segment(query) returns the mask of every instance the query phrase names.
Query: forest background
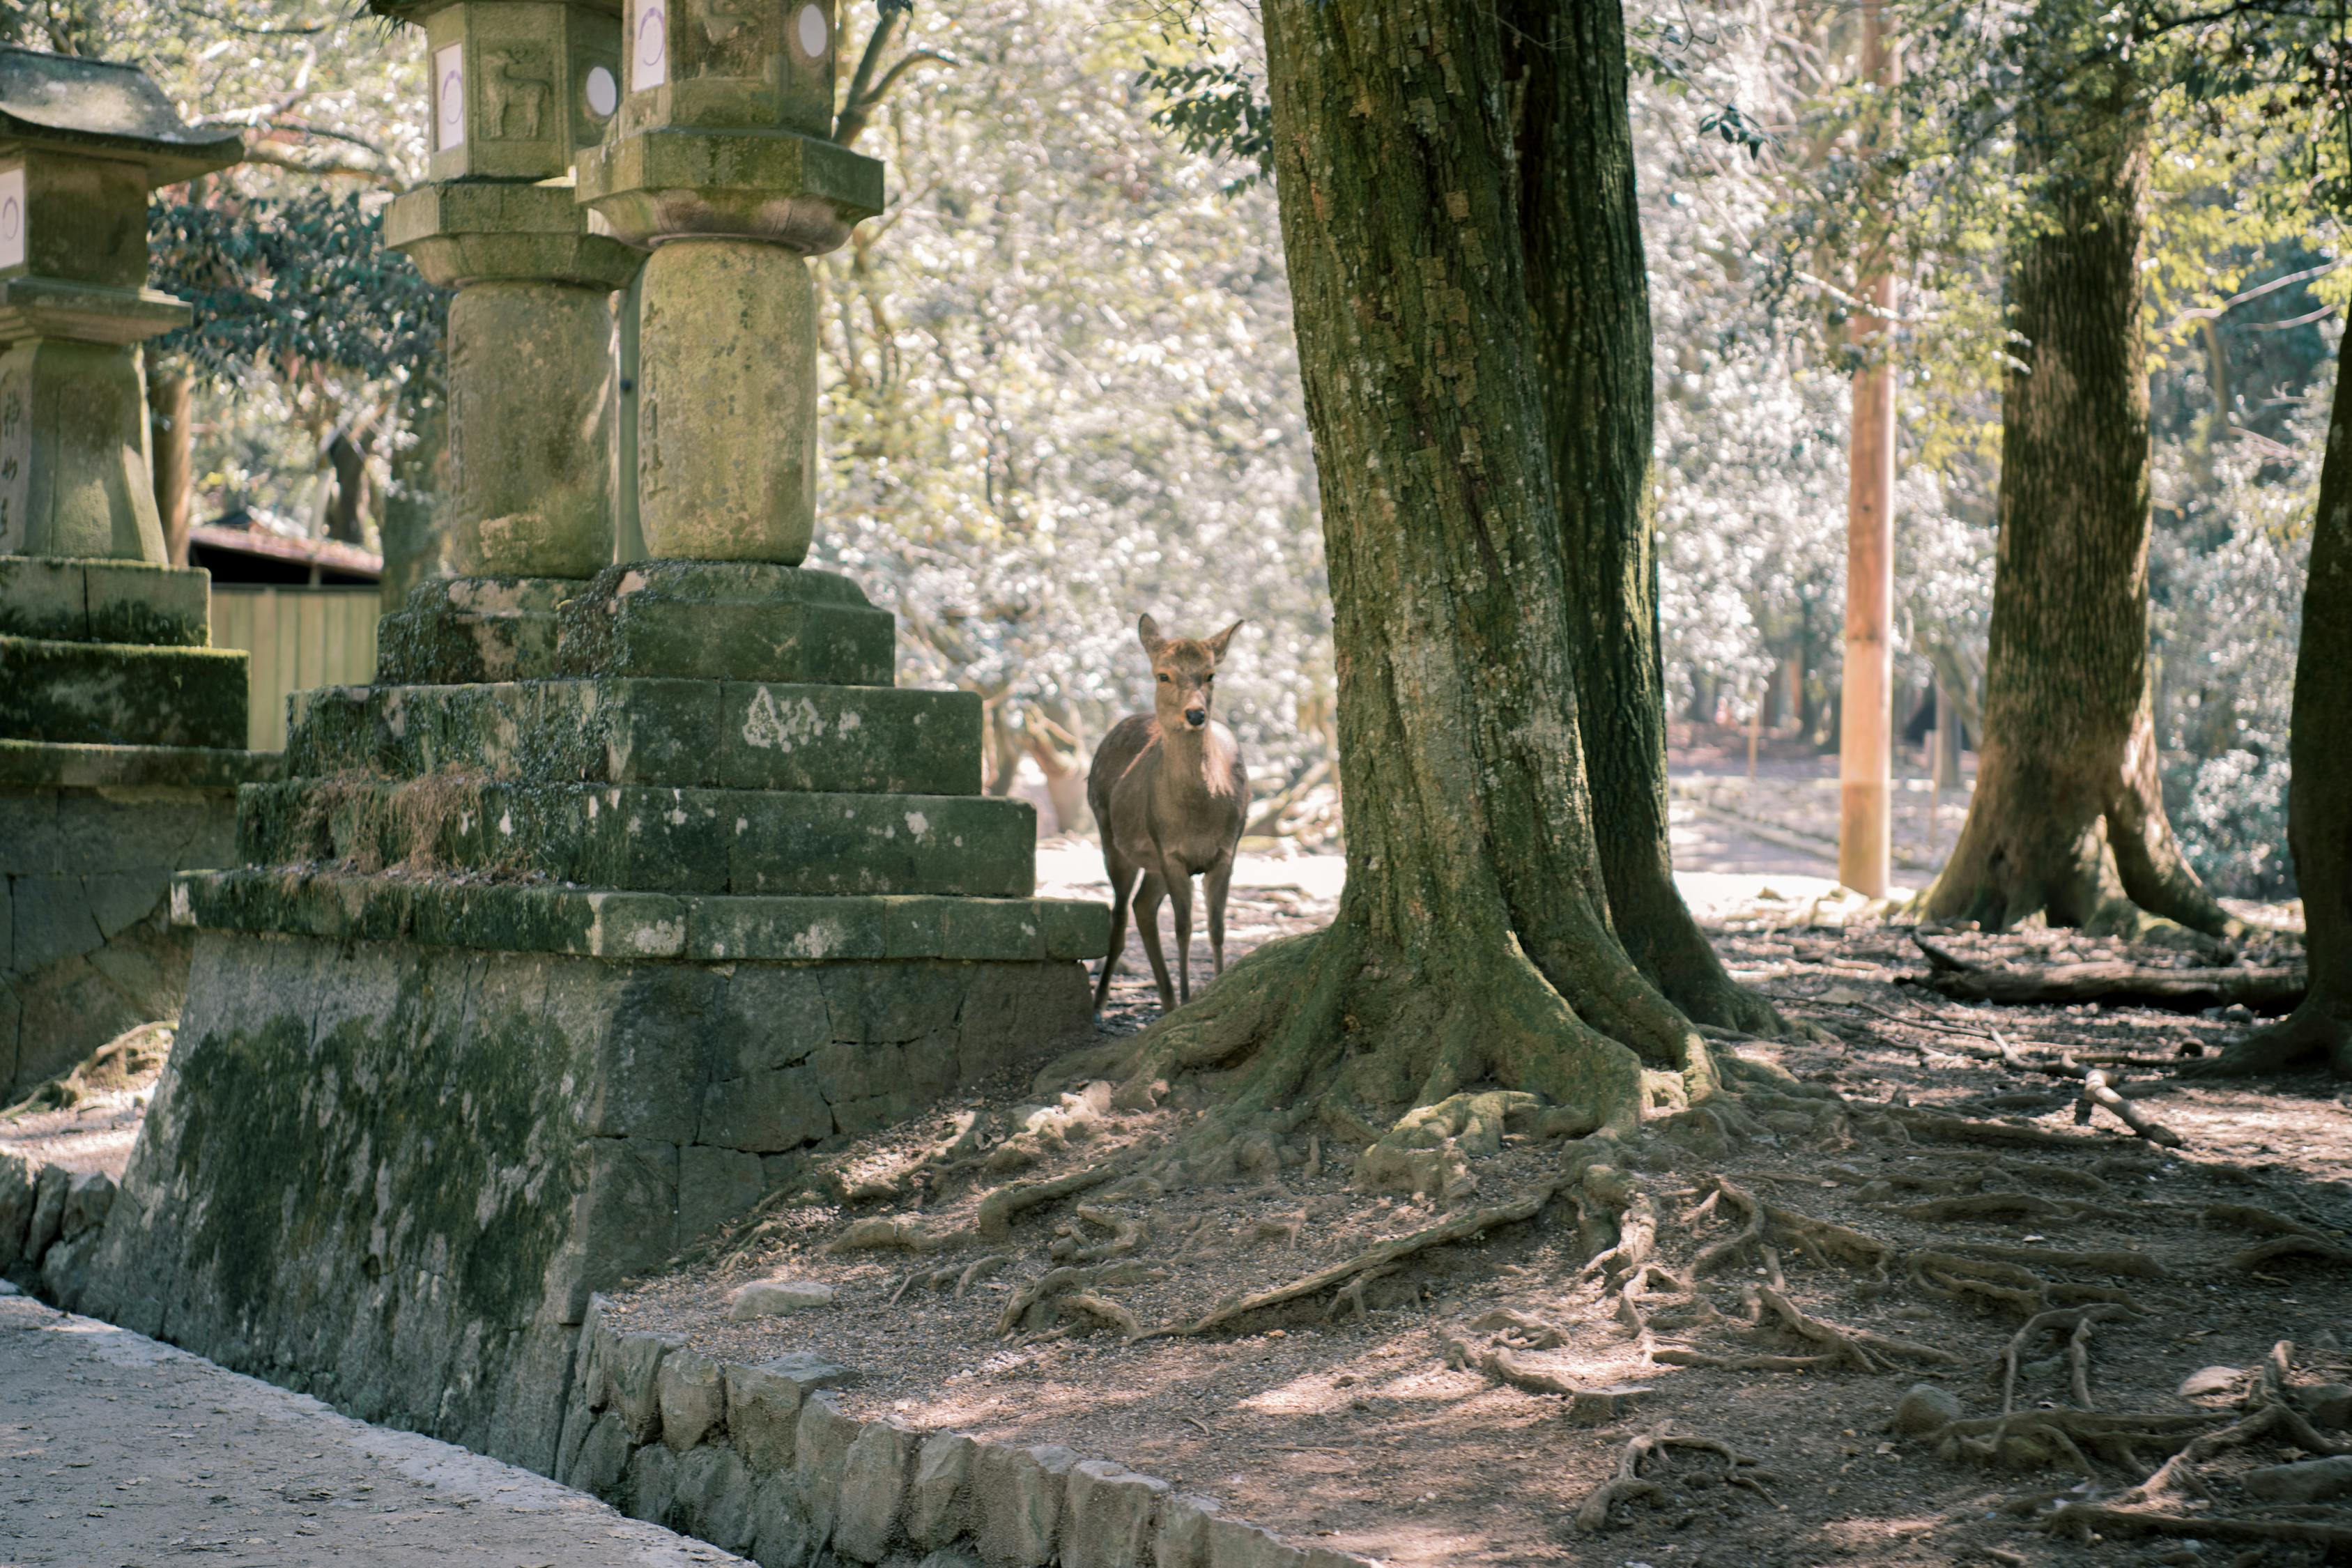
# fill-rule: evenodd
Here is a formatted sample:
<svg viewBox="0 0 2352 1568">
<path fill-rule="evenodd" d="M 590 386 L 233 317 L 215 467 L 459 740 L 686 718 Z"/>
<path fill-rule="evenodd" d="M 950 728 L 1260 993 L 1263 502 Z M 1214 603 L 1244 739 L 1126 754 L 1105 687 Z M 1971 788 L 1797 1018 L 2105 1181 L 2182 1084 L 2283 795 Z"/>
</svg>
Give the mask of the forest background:
<svg viewBox="0 0 2352 1568">
<path fill-rule="evenodd" d="M 816 563 L 849 572 L 900 616 L 902 680 L 968 687 L 988 700 L 992 788 L 1035 766 L 1073 827 L 1085 755 L 1140 690 L 1135 614 L 1194 629 L 1245 616 L 1222 710 L 1248 743 L 1261 796 L 1329 787 L 1334 747 L 1330 617 L 1315 485 L 1272 191 L 1258 167 L 1267 133 L 1255 18 L 1247 7 L 1127 0 L 971 0 L 888 11 L 882 94 L 858 144 L 889 166 L 890 208 L 821 263 L 825 462 Z M 1835 747 L 1852 352 L 1842 332 L 1854 264 L 1854 12 L 1846 5 L 1631 5 L 1633 115 L 1656 349 L 1655 508 L 1668 701 L 1692 721 L 1748 724 Z M 422 43 L 320 0 L 7 0 L 0 18 L 11 42 L 140 63 L 195 121 L 243 129 L 252 161 L 159 204 L 153 240 L 161 285 L 197 301 L 199 322 L 150 356 L 167 515 L 350 539 L 383 551 L 388 597 L 437 567 L 431 518 L 441 463 L 440 296 L 375 240 L 383 204 L 424 174 Z M 2347 274 L 2277 95 L 2181 85 L 2158 108 L 2147 277 L 2157 483 L 2151 588 L 2166 801 L 2190 859 L 2221 893 L 2286 897 L 2286 722 L 2305 559 Z M 1982 674 L 2000 444 L 2002 126 L 1969 128 L 1920 102 L 1901 222 L 1935 240 L 1904 257 L 1896 531 L 1898 733 L 1941 673 L 1965 715 Z M 1971 87 L 1948 39 L 1908 93 L 1964 99 Z M 1967 8 L 1916 6 L 1923 60 Z M 845 14 L 845 59 L 856 59 L 884 10 L 858 4 Z"/>
</svg>

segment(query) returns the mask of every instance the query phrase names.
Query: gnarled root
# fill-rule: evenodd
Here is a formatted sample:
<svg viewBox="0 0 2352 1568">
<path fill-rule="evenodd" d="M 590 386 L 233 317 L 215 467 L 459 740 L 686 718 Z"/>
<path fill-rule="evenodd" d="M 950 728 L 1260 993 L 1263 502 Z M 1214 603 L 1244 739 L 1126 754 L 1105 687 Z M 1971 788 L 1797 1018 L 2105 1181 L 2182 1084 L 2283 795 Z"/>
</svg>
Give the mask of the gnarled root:
<svg viewBox="0 0 2352 1568">
<path fill-rule="evenodd" d="M 1585 1498 L 1575 1517 L 1578 1528 L 1590 1532 L 1609 1527 L 1612 1510 L 1617 1504 L 1664 1497 L 1665 1489 L 1642 1473 L 1652 1461 L 1669 1462 L 1669 1450 L 1680 1448 L 1714 1454 L 1725 1460 L 1724 1482 L 1752 1489 L 1770 1502 L 1770 1495 L 1762 1486 L 1763 1476 L 1750 1472 L 1756 1461 L 1713 1439 L 1659 1432 L 1635 1436 L 1622 1452 L 1615 1475 Z"/>
<path fill-rule="evenodd" d="M 2158 1534 L 2224 1541 L 2313 1544 L 2336 1551 L 2352 1548 L 2352 1526 L 2306 1520 L 2242 1518 L 2200 1514 L 2186 1516 L 2159 1514 L 2128 1508 L 2063 1500 L 2041 1521 L 2047 1531 L 2085 1540 L 2094 1532 L 2116 1534 Z"/>
<path fill-rule="evenodd" d="M 2131 1314 L 2133 1310 L 2113 1302 L 2042 1312 L 2032 1318 L 2014 1333 L 2002 1351 L 2002 1413 L 2007 1415 L 2014 1409 L 2015 1387 L 2022 1352 L 2045 1332 L 2066 1332 L 2069 1336 L 2067 1350 L 2072 1390 L 2077 1407 L 2087 1411 L 2094 1406 L 2088 1386 L 2088 1347 L 2091 1331 L 2096 1322 Z"/>
<path fill-rule="evenodd" d="M 1928 1435 L 1946 1457 L 2018 1468 L 2040 1467 L 2063 1459 L 2085 1475 L 2094 1473 L 2085 1448 L 2116 1463 L 2138 1468 L 2142 1453 L 2177 1453 L 2211 1427 L 2215 1417 L 2209 1415 L 2107 1414 L 2055 1409 L 2011 1412 L 1997 1417 L 1966 1418 L 1949 1423 Z"/>
</svg>

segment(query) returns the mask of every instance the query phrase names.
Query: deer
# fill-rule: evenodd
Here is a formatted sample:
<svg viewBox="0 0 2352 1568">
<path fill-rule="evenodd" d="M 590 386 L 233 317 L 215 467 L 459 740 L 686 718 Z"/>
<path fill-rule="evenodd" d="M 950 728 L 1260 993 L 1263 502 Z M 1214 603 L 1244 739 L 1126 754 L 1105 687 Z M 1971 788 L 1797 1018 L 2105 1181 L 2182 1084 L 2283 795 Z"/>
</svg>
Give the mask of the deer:
<svg viewBox="0 0 2352 1568">
<path fill-rule="evenodd" d="M 1203 878 L 1213 975 L 1223 973 L 1225 908 L 1237 846 L 1246 819 L 1250 788 L 1241 750 L 1230 729 L 1211 718 L 1214 677 L 1240 621 L 1208 639 L 1165 638 L 1151 615 L 1143 614 L 1137 631 L 1155 679 L 1153 712 L 1130 714 L 1111 728 L 1092 757 L 1087 797 L 1099 829 L 1111 897 L 1110 944 L 1095 989 L 1094 1006 L 1098 1014 L 1123 954 L 1129 902 L 1152 968 L 1163 1013 L 1189 1001 L 1193 876 Z M 1172 905 L 1179 969 L 1173 986 L 1160 939 L 1159 907 L 1164 896 Z"/>
</svg>

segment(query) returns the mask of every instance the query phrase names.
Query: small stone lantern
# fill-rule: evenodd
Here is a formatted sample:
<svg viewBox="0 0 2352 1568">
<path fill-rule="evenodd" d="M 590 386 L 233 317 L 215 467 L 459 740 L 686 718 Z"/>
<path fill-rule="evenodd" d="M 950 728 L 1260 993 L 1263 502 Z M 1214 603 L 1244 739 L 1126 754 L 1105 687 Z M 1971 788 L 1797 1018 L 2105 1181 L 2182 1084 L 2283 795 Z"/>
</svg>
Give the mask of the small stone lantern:
<svg viewBox="0 0 2352 1568">
<path fill-rule="evenodd" d="M 580 158 L 579 195 L 621 237 L 654 249 L 640 284 L 637 500 L 646 551 L 656 558 L 800 563 L 814 535 L 816 418 L 815 300 L 806 258 L 844 245 L 851 227 L 883 206 L 882 165 L 831 142 L 837 19 L 833 0 L 628 0 L 625 93 L 612 137 Z"/>
<path fill-rule="evenodd" d="M 618 396 L 612 358 L 612 292 L 632 279 L 643 258 L 575 203 L 570 177 L 575 159 L 602 137 L 620 105 L 620 0 L 374 0 L 377 13 L 424 26 L 431 73 L 429 184 L 397 198 L 384 216 L 385 243 L 407 254 L 432 282 L 458 289 L 449 315 L 448 355 L 452 552 L 460 574 L 581 579 L 594 574 L 613 556 L 612 437 Z"/>
<path fill-rule="evenodd" d="M 165 550 L 152 489 L 139 342 L 187 323 L 192 313 L 184 302 L 146 288 L 148 193 L 241 162 L 243 142 L 236 132 L 189 129 L 151 79 L 131 66 L 0 47 L 0 341 L 8 346 L 0 362 L 0 553 L 165 563 Z"/>
</svg>

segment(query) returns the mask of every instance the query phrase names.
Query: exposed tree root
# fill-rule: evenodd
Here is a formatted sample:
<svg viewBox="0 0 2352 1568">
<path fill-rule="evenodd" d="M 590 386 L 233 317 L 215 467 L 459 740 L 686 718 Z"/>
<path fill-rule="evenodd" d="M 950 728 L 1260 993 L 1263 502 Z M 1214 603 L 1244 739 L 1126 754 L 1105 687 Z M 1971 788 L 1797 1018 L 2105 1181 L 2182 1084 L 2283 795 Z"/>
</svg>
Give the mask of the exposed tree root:
<svg viewBox="0 0 2352 1568">
<path fill-rule="evenodd" d="M 1034 1329 L 1045 1328 L 1047 1313 L 1039 1311 L 1058 1298 L 1092 1292 L 1097 1288 L 1145 1282 L 1166 1279 L 1166 1272 L 1134 1261 L 1122 1261 L 1091 1268 L 1060 1267 L 1013 1293 L 1000 1314 L 997 1329 L 1000 1335 L 1010 1333 L 1025 1322 Z M 1129 1338 L 1142 1337 L 1139 1327 Z M 1131 1314 L 1125 1323 L 1134 1325 Z"/>
<path fill-rule="evenodd" d="M 2254 1032 L 2214 1056 L 2178 1066 L 2181 1077 L 2265 1077 L 2298 1069 L 2308 1064 L 2325 1064 L 2339 1077 L 2352 1076 L 2352 1022 L 2320 998 L 2309 998 L 2288 1017 Z"/>
<path fill-rule="evenodd" d="M 1507 1309 L 1495 1309 L 1485 1313 L 1466 1325 L 1471 1331 L 1496 1333 L 1517 1341 L 1517 1348 L 1538 1351 L 1555 1348 L 1566 1342 L 1566 1335 L 1554 1325 Z"/>
<path fill-rule="evenodd" d="M 2063 1149 L 2082 1152 L 2086 1140 L 2067 1134 L 2000 1121 L 1979 1121 L 1904 1106 L 1888 1105 L 1878 1108 L 1915 1138 L 1925 1137 L 1960 1142 L 1977 1142 L 2005 1146 Z"/>
<path fill-rule="evenodd" d="M 1146 1331 L 1142 1337 L 1201 1335 L 1250 1313 L 1342 1285 L 1356 1276 L 1386 1268 L 1429 1247 L 1465 1240 L 1499 1226 L 1532 1218 L 1549 1200 L 1556 1189 L 1542 1185 L 1507 1203 L 1469 1211 L 1422 1230 L 1379 1244 L 1346 1260 L 1279 1287 L 1231 1300 L 1189 1325 L 1167 1325 Z"/>
<path fill-rule="evenodd" d="M 2180 1135 L 2145 1115 L 2116 1091 L 2111 1081 L 2108 1068 L 2085 1068 L 2074 1121 L 2079 1125 L 2089 1123 L 2094 1105 L 2106 1110 L 2118 1118 L 2139 1137 L 2166 1147 L 2180 1148 L 2184 1142 Z"/>
<path fill-rule="evenodd" d="M 2132 1314 L 2131 1310 L 2116 1304 L 2108 1303 L 2043 1311 L 2035 1315 L 2015 1332 L 2003 1349 L 2000 1360 L 2002 1374 L 2002 1415 L 2010 1415 L 2014 1409 L 2016 1384 L 2021 1355 L 2043 1333 L 2066 1332 L 2071 1389 L 2077 1407 L 2088 1411 L 2094 1407 L 2088 1383 L 2088 1345 L 2093 1326 L 2097 1322 Z"/>
<path fill-rule="evenodd" d="M 1922 1222 L 1955 1220 L 2021 1220 L 2042 1225 L 2064 1225 L 2080 1216 L 2089 1206 L 2069 1201 L 2050 1199 L 2028 1193 L 1998 1192 L 1942 1198 L 1905 1207 L 1897 1211 L 1906 1219 Z"/>
<path fill-rule="evenodd" d="M 1943 1250 L 1969 1258 L 1985 1259 L 2150 1279 L 2164 1279 L 2168 1274 L 2159 1260 L 2143 1253 L 2126 1249 L 2080 1251 L 1980 1243 L 1949 1243 Z"/>
<path fill-rule="evenodd" d="M 991 1192 L 980 1204 L 975 1221 L 976 1231 L 983 1237 L 998 1240 L 1009 1236 L 1013 1218 L 1028 1209 L 1104 1184 L 1128 1169 L 1139 1152 L 1131 1152 L 1124 1156 L 1052 1180 L 1012 1184 Z"/>
<path fill-rule="evenodd" d="M 2233 1254 L 2227 1261 L 2227 1267 L 2242 1271 L 2250 1271 L 2277 1260 L 2288 1258 L 2314 1260 L 2339 1267 L 2352 1264 L 2352 1251 L 2307 1235 L 2289 1235 L 2256 1244 Z"/>
<path fill-rule="evenodd" d="M 2216 1540 L 2314 1544 L 2335 1550 L 2352 1548 L 2352 1526 L 2306 1520 L 2263 1520 L 2200 1513 L 2193 1516 L 2168 1515 L 2108 1505 L 2069 1501 L 2060 1503 L 2042 1522 L 2048 1531 L 2084 1539 L 2094 1532 L 2122 1534 L 2158 1534 Z"/>
<path fill-rule="evenodd" d="M 1960 1358 L 1948 1351 L 1867 1331 L 1838 1326 L 1805 1313 L 1790 1302 L 1778 1288 L 1760 1288 L 1757 1294 L 1763 1306 L 1801 1336 L 1823 1346 L 1864 1372 L 1888 1371 L 1885 1362 L 1905 1360 L 1933 1364 L 1958 1364 Z"/>
<path fill-rule="evenodd" d="M 2018 1468 L 2036 1468 L 2063 1459 L 2086 1475 L 2095 1473 L 2086 1448 L 2116 1463 L 2139 1469 L 2143 1452 L 2168 1454 L 2178 1452 L 2211 1427 L 2215 1417 L 2210 1415 L 2110 1414 L 2063 1409 L 2036 1410 L 1953 1421 L 1927 1435 L 1948 1458 Z"/>
<path fill-rule="evenodd" d="M 1760 1475 L 1746 1473 L 1756 1462 L 1717 1440 L 1661 1433 L 1643 1434 L 1632 1439 L 1621 1454 L 1615 1475 L 1583 1500 L 1575 1517 L 1579 1529 L 1595 1532 L 1610 1525 L 1612 1510 L 1617 1504 L 1664 1497 L 1664 1488 L 1642 1473 L 1653 1459 L 1670 1463 L 1669 1449 L 1681 1448 L 1714 1454 L 1725 1460 L 1724 1482 L 1751 1489 L 1770 1502 Z"/>
<path fill-rule="evenodd" d="M 2189 1012 L 2240 1004 L 2258 1011 L 2284 1011 L 2301 1001 L 2308 984 L 2304 968 L 2239 965 L 2169 968 L 2103 961 L 2028 969 L 2009 967 L 1994 968 L 1972 963 L 1915 931 L 1912 938 L 1934 966 L 1926 983 L 1941 994 L 1958 999 L 2014 1005 L 2122 1002 Z"/>
</svg>

